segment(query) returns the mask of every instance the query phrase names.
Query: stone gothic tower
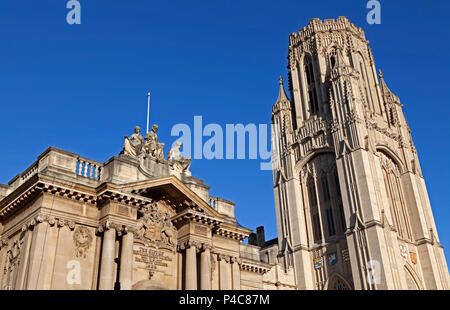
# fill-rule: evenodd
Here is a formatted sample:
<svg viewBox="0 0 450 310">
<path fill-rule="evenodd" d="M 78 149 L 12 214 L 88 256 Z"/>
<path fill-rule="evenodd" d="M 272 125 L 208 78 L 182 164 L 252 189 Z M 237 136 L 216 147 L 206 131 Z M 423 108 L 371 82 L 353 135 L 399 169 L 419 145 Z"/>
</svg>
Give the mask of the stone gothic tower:
<svg viewBox="0 0 450 310">
<path fill-rule="evenodd" d="M 275 134 L 273 140 L 276 151 L 274 170 L 274 190 L 279 238 L 279 258 L 286 268 L 294 266 L 298 288 L 303 289 L 450 289 L 449 275 L 443 248 L 439 241 L 426 187 L 409 127 L 404 115 L 399 98 L 389 90 L 380 71 L 377 77 L 374 60 L 363 30 L 350 23 L 346 17 L 339 17 L 336 21 L 315 19 L 297 33 L 290 34 L 289 57 L 289 88 L 291 100 L 287 98 L 281 78 L 279 96 L 272 113 Z"/>
</svg>

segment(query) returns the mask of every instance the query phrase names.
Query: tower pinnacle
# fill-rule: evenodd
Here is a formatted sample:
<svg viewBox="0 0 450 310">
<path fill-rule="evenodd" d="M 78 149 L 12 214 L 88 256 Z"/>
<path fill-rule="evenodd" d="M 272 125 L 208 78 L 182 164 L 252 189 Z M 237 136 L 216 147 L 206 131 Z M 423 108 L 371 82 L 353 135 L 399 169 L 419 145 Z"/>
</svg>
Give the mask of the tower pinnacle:
<svg viewBox="0 0 450 310">
<path fill-rule="evenodd" d="M 289 100 L 285 92 L 284 87 L 283 80 L 281 76 L 280 76 L 279 80 L 279 84 L 280 86 L 278 98 L 276 102 L 278 103 L 281 102 L 289 102 Z"/>
</svg>

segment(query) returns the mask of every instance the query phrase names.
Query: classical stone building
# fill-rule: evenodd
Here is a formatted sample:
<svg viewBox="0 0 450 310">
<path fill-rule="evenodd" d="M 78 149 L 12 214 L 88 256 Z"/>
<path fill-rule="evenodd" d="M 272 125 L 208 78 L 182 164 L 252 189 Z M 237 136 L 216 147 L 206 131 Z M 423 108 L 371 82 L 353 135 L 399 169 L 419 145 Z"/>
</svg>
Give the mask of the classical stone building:
<svg viewBox="0 0 450 310">
<path fill-rule="evenodd" d="M 350 23 L 344 16 L 334 20 L 313 19 L 300 32 L 290 34 L 289 55 L 289 88 L 291 100 L 287 97 L 281 80 L 278 100 L 274 106 L 272 116 L 276 134 L 277 157 L 274 172 L 274 189 L 279 237 L 279 256 L 283 261 L 284 268 L 294 267 L 298 289 L 449 289 L 449 275 L 443 248 L 440 244 L 417 152 L 411 137 L 411 131 L 405 118 L 399 98 L 389 90 L 380 71 L 377 77 L 374 59 L 363 30 Z"/>
<path fill-rule="evenodd" d="M 0 289 L 64 289 L 108 290 L 153 289 L 229 289 L 296 289 L 293 268 L 284 269 L 273 258 L 278 252 L 278 245 L 262 243 L 258 246 L 242 243 L 252 231 L 236 224 L 235 203 L 209 196 L 209 187 L 202 181 L 191 176 L 189 169 L 192 160 L 183 158 L 179 150 L 180 144 L 171 149 L 167 160 L 163 152 L 163 144 L 158 142 L 157 125 L 143 138 L 138 127 L 132 136 L 126 137 L 123 152 L 103 164 L 60 149 L 49 148 L 25 171 L 14 178 L 6 185 L 0 185 Z"/>
</svg>

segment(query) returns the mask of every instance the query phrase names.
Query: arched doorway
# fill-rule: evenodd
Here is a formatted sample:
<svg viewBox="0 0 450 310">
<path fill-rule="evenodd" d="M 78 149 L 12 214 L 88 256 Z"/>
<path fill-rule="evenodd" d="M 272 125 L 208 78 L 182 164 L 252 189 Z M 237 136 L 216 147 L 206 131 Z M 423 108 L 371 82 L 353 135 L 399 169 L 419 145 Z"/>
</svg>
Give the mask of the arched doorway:
<svg viewBox="0 0 450 310">
<path fill-rule="evenodd" d="M 418 277 L 413 273 L 415 273 L 410 266 L 406 265 L 405 264 L 404 271 L 406 276 L 407 288 L 405 289 L 410 290 L 421 290 L 420 280 L 418 280 Z"/>
<path fill-rule="evenodd" d="M 337 274 L 334 274 L 329 280 L 325 288 L 327 290 L 352 290 L 352 289 L 349 283 L 341 276 Z"/>
</svg>

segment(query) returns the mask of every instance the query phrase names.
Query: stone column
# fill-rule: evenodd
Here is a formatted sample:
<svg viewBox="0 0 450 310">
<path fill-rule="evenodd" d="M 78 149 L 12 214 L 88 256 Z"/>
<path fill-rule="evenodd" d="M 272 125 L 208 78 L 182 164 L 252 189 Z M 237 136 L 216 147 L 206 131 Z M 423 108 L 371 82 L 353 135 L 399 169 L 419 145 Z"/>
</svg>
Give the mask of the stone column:
<svg viewBox="0 0 450 310">
<path fill-rule="evenodd" d="M 201 252 L 201 290 L 211 290 L 211 259 L 210 248 L 207 246 L 205 246 L 203 252 Z"/>
<path fill-rule="evenodd" d="M 70 265 L 71 269 L 66 268 L 69 261 L 74 259 L 76 257 L 72 257 L 73 252 L 72 247 L 73 233 L 67 222 L 65 220 L 59 219 L 57 225 L 59 230 L 58 237 L 53 275 L 52 285 L 51 289 L 58 289 L 65 290 L 80 289 L 79 283 L 76 281 L 68 281 L 68 277 L 71 280 L 76 280 L 75 274 L 69 277 L 68 276 L 68 272 L 73 269 L 73 265 Z M 81 276 L 81 269 L 80 271 L 80 278 Z"/>
<path fill-rule="evenodd" d="M 233 257 L 231 260 L 232 264 L 232 278 L 233 290 L 241 290 L 241 279 L 239 262 L 237 258 Z"/>
<path fill-rule="evenodd" d="M 133 232 L 126 232 L 122 238 L 122 248 L 120 261 L 121 265 L 120 270 L 120 284 L 121 290 L 131 290 L 132 286 L 133 266 L 133 247 L 134 237 Z"/>
<path fill-rule="evenodd" d="M 47 232 L 49 228 L 49 223 L 45 221 L 42 216 L 38 216 L 33 222 L 34 229 L 33 229 L 30 252 L 28 268 L 28 273 L 26 287 L 27 290 L 33 290 L 37 289 L 39 273 L 43 265 L 47 263 L 44 258 L 45 257 L 44 253 L 46 248 L 45 241 Z"/>
<path fill-rule="evenodd" d="M 185 251 L 186 255 L 185 281 L 186 281 L 185 285 L 185 289 L 188 290 L 197 290 L 197 250 L 195 245 L 191 243 L 189 243 Z"/>
<path fill-rule="evenodd" d="M 231 265 L 229 264 L 230 260 L 230 257 L 225 255 L 219 255 L 219 270 L 220 286 L 220 290 L 231 290 L 232 288 L 232 284 Z"/>
<path fill-rule="evenodd" d="M 100 290 L 114 290 L 114 266 L 115 244 L 116 230 L 106 225 L 105 230 L 103 235 L 102 254 L 99 285 Z"/>
<path fill-rule="evenodd" d="M 8 248 L 9 240 L 5 238 L 3 239 L 0 238 L 0 283 L 3 283 L 3 277 L 6 272 L 3 272 L 5 268 L 6 260 L 6 254 L 8 250 Z M 2 284 L 2 288 L 1 286 L 0 289 L 4 289 Z"/>
<path fill-rule="evenodd" d="M 212 289 L 215 290 L 219 290 L 219 268 L 218 255 L 215 253 L 213 253 L 211 259 L 211 265 L 212 273 L 211 271 L 212 283 Z"/>
<path fill-rule="evenodd" d="M 179 251 L 182 249 L 178 249 L 177 256 L 177 290 L 183 290 L 183 253 Z"/>
</svg>

